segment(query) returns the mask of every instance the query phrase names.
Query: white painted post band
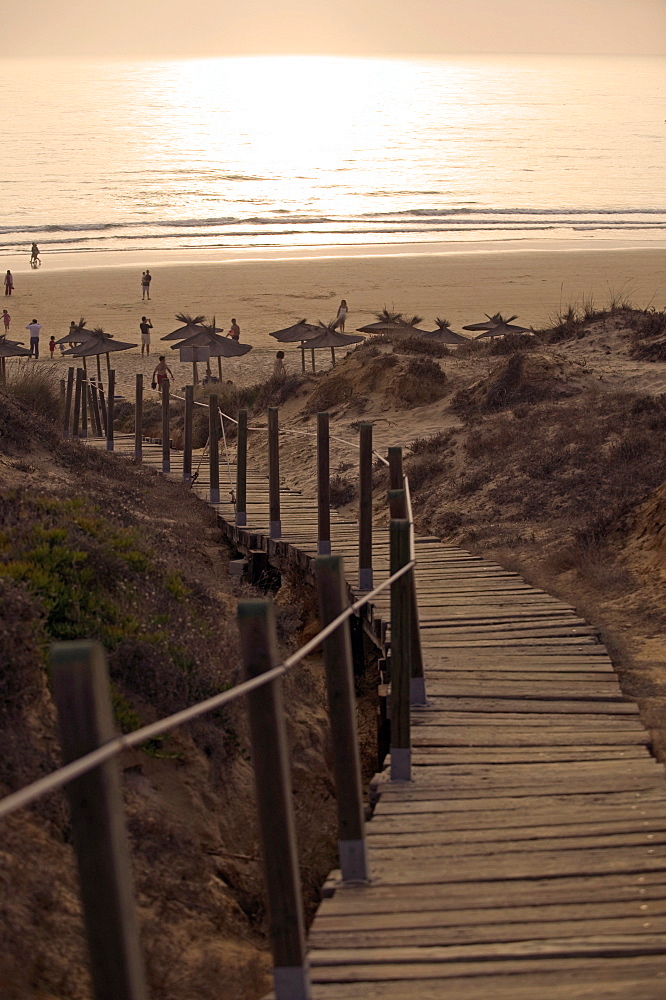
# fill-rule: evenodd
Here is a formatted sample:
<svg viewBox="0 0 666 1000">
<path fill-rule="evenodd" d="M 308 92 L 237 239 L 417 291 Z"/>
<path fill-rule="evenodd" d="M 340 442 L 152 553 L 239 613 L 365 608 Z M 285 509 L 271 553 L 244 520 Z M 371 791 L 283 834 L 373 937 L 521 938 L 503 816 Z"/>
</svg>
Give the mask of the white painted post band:
<svg viewBox="0 0 666 1000">
<path fill-rule="evenodd" d="M 345 882 L 360 882 L 367 883 L 369 867 L 366 840 L 361 839 L 357 840 L 338 840 L 340 866 Z"/>
<path fill-rule="evenodd" d="M 311 1000 L 312 996 L 310 982 L 308 965 L 292 967 L 273 967 L 275 1000 Z"/>
<path fill-rule="evenodd" d="M 390 775 L 392 781 L 411 781 L 411 748 L 398 748 L 392 747 L 390 753 Z"/>
</svg>

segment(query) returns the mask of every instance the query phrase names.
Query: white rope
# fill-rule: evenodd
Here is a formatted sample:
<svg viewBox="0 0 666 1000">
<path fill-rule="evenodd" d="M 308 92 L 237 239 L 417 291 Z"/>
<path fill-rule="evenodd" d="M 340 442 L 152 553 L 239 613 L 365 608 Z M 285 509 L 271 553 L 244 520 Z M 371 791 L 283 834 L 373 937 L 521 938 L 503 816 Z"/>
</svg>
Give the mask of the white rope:
<svg viewBox="0 0 666 1000">
<path fill-rule="evenodd" d="M 411 560 L 371 592 L 367 594 L 345 610 L 299 650 L 281 664 L 252 679 L 131 733 L 116 737 L 93 751 L 6 797 L 0 801 L 0 818 L 28 805 L 44 795 L 58 789 L 127 749 L 131 749 L 171 729 L 191 721 L 264 685 L 283 675 L 313 651 L 349 617 L 411 569 L 416 564 Z"/>
</svg>

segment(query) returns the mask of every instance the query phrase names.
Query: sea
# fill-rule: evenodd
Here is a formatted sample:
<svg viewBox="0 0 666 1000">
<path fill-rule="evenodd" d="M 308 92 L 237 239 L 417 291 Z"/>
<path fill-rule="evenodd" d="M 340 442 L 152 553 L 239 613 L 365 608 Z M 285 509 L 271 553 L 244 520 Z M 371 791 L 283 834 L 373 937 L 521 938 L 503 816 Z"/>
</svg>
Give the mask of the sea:
<svg viewBox="0 0 666 1000">
<path fill-rule="evenodd" d="M 279 56 L 147 61 L 105 61 L 80 59 L 2 61 L 0 92 L 2 139 L 0 183 L 0 257 L 26 251 L 33 240 L 49 255 L 112 253 L 135 249 L 157 251 L 314 248 L 413 243 L 449 243 L 472 248 L 491 241 L 518 246 L 534 238 L 554 246 L 582 241 L 629 246 L 666 246 L 666 57 L 500 56 L 369 58 Z"/>
</svg>

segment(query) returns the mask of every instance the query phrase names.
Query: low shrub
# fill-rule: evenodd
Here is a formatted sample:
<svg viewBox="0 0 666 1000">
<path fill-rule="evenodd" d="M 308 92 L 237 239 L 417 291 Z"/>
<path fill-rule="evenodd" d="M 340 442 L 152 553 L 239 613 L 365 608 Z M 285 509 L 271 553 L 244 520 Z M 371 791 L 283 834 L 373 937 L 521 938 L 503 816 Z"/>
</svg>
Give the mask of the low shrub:
<svg viewBox="0 0 666 1000">
<path fill-rule="evenodd" d="M 60 388 L 60 372 L 56 366 L 39 366 L 27 359 L 20 359 L 18 364 L 12 366 L 5 389 L 7 393 L 34 414 L 51 423 L 55 423 L 61 415 Z"/>
</svg>

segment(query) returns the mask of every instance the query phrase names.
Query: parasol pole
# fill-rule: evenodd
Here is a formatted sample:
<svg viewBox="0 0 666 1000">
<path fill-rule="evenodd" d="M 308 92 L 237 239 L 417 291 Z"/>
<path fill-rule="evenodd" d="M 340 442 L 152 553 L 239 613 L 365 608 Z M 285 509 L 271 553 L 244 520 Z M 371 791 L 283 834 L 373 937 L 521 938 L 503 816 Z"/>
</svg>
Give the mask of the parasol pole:
<svg viewBox="0 0 666 1000">
<path fill-rule="evenodd" d="M 311 351 L 311 358 L 312 368 L 313 374 L 316 370 L 315 365 L 315 352 L 313 348 Z"/>
<path fill-rule="evenodd" d="M 222 381 L 222 371 L 221 360 L 221 356 L 218 355 L 218 366 L 219 378 L 220 384 Z"/>
<path fill-rule="evenodd" d="M 109 374 L 111 370 L 110 365 L 110 353 L 106 351 L 107 371 Z"/>
<path fill-rule="evenodd" d="M 335 366 L 335 348 L 331 346 L 332 365 Z"/>
<path fill-rule="evenodd" d="M 302 353 L 302 371 L 304 375 L 306 369 L 305 362 L 305 345 L 304 347 L 305 342 L 301 342 L 300 348 Z"/>
<path fill-rule="evenodd" d="M 100 383 L 102 382 L 101 365 L 100 354 L 98 353 L 96 357 L 97 363 L 97 369 L 98 379 Z"/>
</svg>

